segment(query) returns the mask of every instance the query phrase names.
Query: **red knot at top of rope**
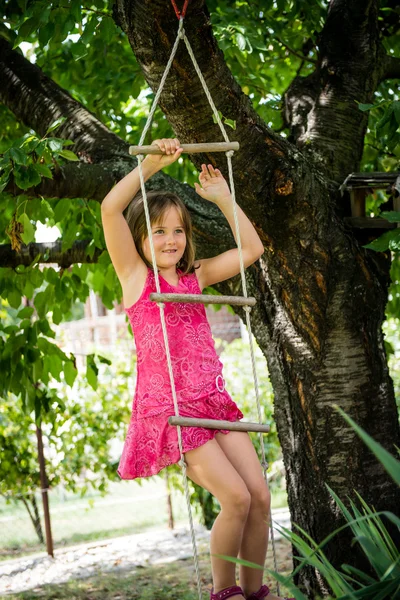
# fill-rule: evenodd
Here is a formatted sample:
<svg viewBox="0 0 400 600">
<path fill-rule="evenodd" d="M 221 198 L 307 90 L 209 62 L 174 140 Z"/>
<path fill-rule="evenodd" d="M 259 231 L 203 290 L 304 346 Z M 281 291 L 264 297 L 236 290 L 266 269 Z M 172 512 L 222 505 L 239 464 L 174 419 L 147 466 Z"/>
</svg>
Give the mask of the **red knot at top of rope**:
<svg viewBox="0 0 400 600">
<path fill-rule="evenodd" d="M 182 11 L 179 11 L 175 0 L 171 0 L 175 13 L 178 19 L 184 18 L 186 13 L 187 8 L 189 1 L 190 0 L 185 0 L 184 5 L 182 9 Z"/>
</svg>

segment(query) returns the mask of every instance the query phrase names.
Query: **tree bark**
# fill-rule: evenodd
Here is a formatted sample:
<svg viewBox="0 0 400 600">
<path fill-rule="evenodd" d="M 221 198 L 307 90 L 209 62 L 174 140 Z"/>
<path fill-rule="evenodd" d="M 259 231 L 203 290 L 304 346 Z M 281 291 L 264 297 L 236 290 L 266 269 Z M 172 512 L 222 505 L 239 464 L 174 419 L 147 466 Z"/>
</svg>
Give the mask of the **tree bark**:
<svg viewBox="0 0 400 600">
<path fill-rule="evenodd" d="M 184 27 L 218 110 L 236 121 L 236 131 L 228 134 L 242 145 L 233 158 L 237 200 L 255 224 L 266 249 L 262 259 L 247 271 L 248 290 L 258 301 L 250 316 L 258 343 L 266 357 L 275 395 L 275 417 L 286 469 L 289 506 L 293 521 L 319 542 L 344 522 L 326 489 L 327 483 L 347 505 L 349 497 L 356 502 L 354 489 L 373 507 L 397 512 L 399 491 L 375 458 L 331 406 L 336 402 L 393 455 L 400 438 L 393 386 L 388 371 L 381 328 L 389 283 L 390 256 L 365 250 L 341 219 L 345 211 L 337 186 L 351 170 L 358 170 L 366 123 L 353 106 L 356 89 L 360 91 L 359 102 L 371 97 L 382 72 L 378 64 L 380 53 L 374 27 L 376 3 L 333 1 L 321 42 L 321 55 L 314 75 L 294 82 L 287 95 L 287 117 L 292 125 L 291 142 L 271 131 L 256 113 L 227 68 L 212 32 L 204 0 L 190 1 Z M 62 114 L 69 115 L 62 134 L 76 143 L 76 149 L 89 152 L 93 164 L 117 160 L 126 161 L 126 145 L 108 136 L 94 118 L 40 72 L 35 75 L 36 87 L 19 89 L 25 102 L 18 101 L 16 77 L 7 76 L 0 96 L 23 122 L 41 131 Z M 178 24 L 173 12 L 166 11 L 164 0 L 138 1 L 117 0 L 114 17 L 126 33 L 150 87 L 157 89 L 175 38 Z M 221 133 L 212 120 L 211 111 L 182 41 L 161 98 L 161 106 L 181 142 L 221 141 Z M 151 185 L 172 189 L 183 197 L 193 217 L 199 256 L 211 256 L 232 246 L 232 237 L 218 209 L 203 202 L 187 187 L 160 174 Z M 338 60 L 334 86 L 317 80 L 321 72 L 329 82 L 329 59 L 336 63 L 337 45 L 332 47 L 335 29 L 340 23 L 336 11 L 346 23 L 337 40 L 349 35 L 349 19 L 354 18 L 355 36 L 370 32 L 371 57 L 364 89 L 361 79 L 352 84 L 348 72 L 352 59 Z M 354 546 L 350 561 L 351 533 L 344 530 L 324 551 L 336 568 L 347 561 L 367 572 L 365 556 Z M 311 598 L 327 590 L 316 570 L 307 567 L 295 579 Z M 239 277 L 215 286 L 222 294 L 241 294 Z M 25 75 L 13 53 L 8 53 L 0 74 L 20 67 L 19 78 Z M 211 162 L 226 172 L 221 157 L 202 155 L 192 157 L 193 163 Z M 357 60 L 362 67 L 368 53 L 364 48 Z M 300 110 L 308 93 L 310 98 L 310 110 Z M 41 111 L 51 112 L 41 130 Z M 305 135 L 312 137 L 311 149 L 302 141 Z M 35 101 L 41 92 L 46 104 Z M 340 126 L 349 130 L 338 136 Z M 347 108 L 340 106 L 341 93 Z"/>
<path fill-rule="evenodd" d="M 378 4 L 376 0 L 356 0 L 352 2 L 345 0 L 335 0 L 329 3 L 328 17 L 319 38 L 319 54 L 315 71 L 308 77 L 295 77 L 285 96 L 286 120 L 291 130 L 291 140 L 308 154 L 318 158 L 318 169 L 340 185 L 349 172 L 357 171 L 362 155 L 364 137 L 368 120 L 368 113 L 359 110 L 358 103 L 373 103 L 373 97 L 388 58 L 379 37 L 378 20 Z"/>
</svg>

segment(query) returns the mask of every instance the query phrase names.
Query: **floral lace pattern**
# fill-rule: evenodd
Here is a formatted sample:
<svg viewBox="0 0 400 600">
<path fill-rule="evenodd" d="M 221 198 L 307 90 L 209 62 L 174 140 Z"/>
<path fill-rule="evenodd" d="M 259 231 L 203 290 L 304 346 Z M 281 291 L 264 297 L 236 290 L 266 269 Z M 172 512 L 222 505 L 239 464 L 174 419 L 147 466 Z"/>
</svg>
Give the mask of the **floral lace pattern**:
<svg viewBox="0 0 400 600">
<path fill-rule="evenodd" d="M 180 459 L 177 428 L 168 424 L 168 417 L 175 414 L 158 304 L 149 300 L 149 294 L 156 291 L 154 272 L 149 268 L 142 294 L 137 302 L 126 310 L 135 339 L 137 354 L 137 377 L 131 417 L 121 458 L 117 472 L 122 479 L 152 476 L 168 465 L 177 463 Z M 175 384 L 180 416 L 217 419 L 235 421 L 244 417 L 242 413 L 226 391 L 216 384 L 217 379 L 222 380 L 222 364 L 216 352 L 204 306 L 199 304 L 165 303 L 164 311 Z M 181 427 L 183 452 L 199 447 L 214 437 L 217 432 L 230 433 L 226 430 L 211 430 L 198 427 Z M 178 286 L 173 286 L 159 276 L 161 293 L 171 292 L 197 294 L 201 293 L 195 273 L 186 275 L 181 274 Z"/>
</svg>

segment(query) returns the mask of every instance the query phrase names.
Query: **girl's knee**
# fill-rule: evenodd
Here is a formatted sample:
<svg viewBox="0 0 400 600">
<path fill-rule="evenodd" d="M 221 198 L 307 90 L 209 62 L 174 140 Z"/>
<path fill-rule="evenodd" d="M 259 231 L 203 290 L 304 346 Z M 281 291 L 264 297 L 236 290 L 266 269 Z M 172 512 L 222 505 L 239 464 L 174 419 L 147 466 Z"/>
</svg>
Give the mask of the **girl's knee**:
<svg viewBox="0 0 400 600">
<path fill-rule="evenodd" d="M 241 487 L 230 490 L 227 496 L 222 500 L 220 500 L 221 506 L 224 509 L 232 511 L 237 515 L 239 515 L 243 517 L 247 517 L 249 511 L 251 506 L 251 495 L 246 486 L 241 486 Z"/>
<path fill-rule="evenodd" d="M 251 491 L 251 509 L 261 510 L 269 512 L 271 503 L 271 496 L 270 491 L 266 483 L 264 483 L 257 487 Z"/>
</svg>

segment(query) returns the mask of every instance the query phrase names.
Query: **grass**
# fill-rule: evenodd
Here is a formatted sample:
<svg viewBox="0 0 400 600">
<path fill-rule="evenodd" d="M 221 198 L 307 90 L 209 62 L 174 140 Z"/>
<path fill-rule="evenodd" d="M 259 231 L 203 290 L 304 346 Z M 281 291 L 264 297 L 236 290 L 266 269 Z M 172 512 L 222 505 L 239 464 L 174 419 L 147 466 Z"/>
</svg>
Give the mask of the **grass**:
<svg viewBox="0 0 400 600">
<path fill-rule="evenodd" d="M 99 495 L 82 499 L 78 497 L 66 497 L 62 503 L 57 496 L 57 492 L 53 491 L 50 495 L 51 526 L 55 548 L 73 544 L 141 532 L 151 527 L 167 526 L 167 502 L 164 481 L 145 481 L 142 487 L 132 482 L 123 482 L 111 486 L 110 494 L 105 497 Z M 0 553 L 0 560 L 43 551 L 45 547 L 41 545 L 24 506 L 8 506 L 3 502 L 0 512 L 0 526 L 2 530 Z M 176 521 L 184 520 L 186 508 L 182 495 L 174 493 L 172 499 L 174 517 Z M 37 496 L 38 505 L 42 514 L 41 498 Z"/>
<path fill-rule="evenodd" d="M 197 600 L 197 582 L 193 560 L 186 559 L 150 567 L 140 568 L 135 571 L 120 568 L 116 571 L 99 573 L 86 579 L 71 580 L 66 583 L 41 586 L 32 590 L 4 596 L 0 596 L 0 600 L 53 600 Z M 208 546 L 204 541 L 199 547 L 199 567 L 203 593 L 203 598 L 209 598 L 209 591 L 211 587 L 211 570 Z M 280 574 L 287 575 L 292 571 L 291 546 L 287 541 L 281 539 L 275 542 Z M 266 564 L 267 568 L 273 569 L 272 549 L 270 545 Z M 274 582 L 265 577 L 263 581 L 275 591 Z M 285 594 L 287 590 L 280 588 L 281 595 Z"/>
<path fill-rule="evenodd" d="M 55 549 L 76 544 L 143 532 L 151 528 L 168 526 L 167 501 L 165 483 L 160 477 L 147 480 L 143 478 L 143 485 L 139 486 L 136 482 L 127 481 L 110 484 L 110 493 L 103 497 L 99 494 L 81 498 L 67 493 L 62 499 L 56 489 L 50 493 L 51 525 Z M 31 522 L 23 505 L 6 505 L 4 500 L 0 500 L 0 526 L 1 530 L 0 561 L 45 551 L 45 546 L 40 544 Z M 174 490 L 172 494 L 173 515 L 176 523 L 187 523 L 188 519 L 185 497 Z M 286 492 L 277 492 L 273 497 L 273 508 L 286 506 Z M 40 496 L 37 496 L 38 505 L 42 513 Z"/>
</svg>

